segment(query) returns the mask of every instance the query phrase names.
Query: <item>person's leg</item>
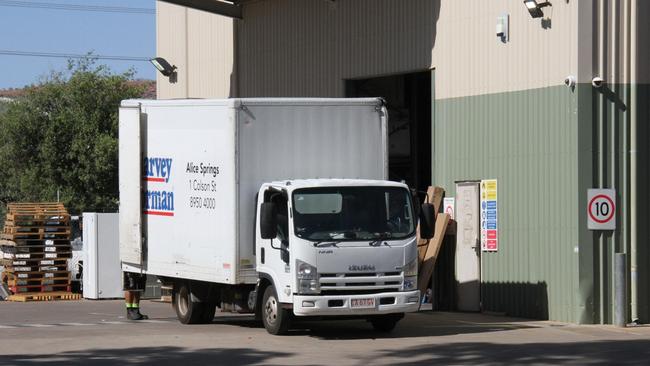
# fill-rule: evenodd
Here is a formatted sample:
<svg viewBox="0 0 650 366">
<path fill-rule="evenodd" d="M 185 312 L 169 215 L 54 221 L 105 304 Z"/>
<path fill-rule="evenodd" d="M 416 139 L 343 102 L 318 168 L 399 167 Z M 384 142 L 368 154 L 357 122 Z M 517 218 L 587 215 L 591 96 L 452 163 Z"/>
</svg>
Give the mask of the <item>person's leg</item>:
<svg viewBox="0 0 650 366">
<path fill-rule="evenodd" d="M 127 318 L 130 320 L 138 320 L 149 319 L 146 315 L 141 314 L 139 309 L 140 295 L 144 290 L 146 283 L 146 275 L 136 273 L 124 272 L 124 281 L 125 299 L 127 314 Z"/>
<path fill-rule="evenodd" d="M 128 290 L 124 292 L 125 301 L 126 307 L 127 309 L 131 308 L 132 305 L 134 300 L 133 292 Z"/>
</svg>

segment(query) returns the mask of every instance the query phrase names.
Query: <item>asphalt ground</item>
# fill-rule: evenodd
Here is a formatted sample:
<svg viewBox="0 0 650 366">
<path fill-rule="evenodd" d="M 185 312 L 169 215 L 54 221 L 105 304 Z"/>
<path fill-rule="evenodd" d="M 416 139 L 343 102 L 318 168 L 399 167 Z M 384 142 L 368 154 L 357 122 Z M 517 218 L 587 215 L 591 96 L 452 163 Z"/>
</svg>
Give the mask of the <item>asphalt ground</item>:
<svg viewBox="0 0 650 366">
<path fill-rule="evenodd" d="M 271 336 L 249 315 L 218 313 L 211 325 L 182 325 L 176 319 L 170 304 L 148 301 L 143 301 L 142 310 L 150 316 L 149 321 L 133 322 L 126 320 L 123 301 L 71 301 L 14 303 L 0 301 L 0 365 L 208 365 L 445 365 L 536 364 L 613 365 L 650 365 L 650 327 L 618 328 L 611 326 L 582 326 L 546 321 L 535 321 L 470 313 L 451 313 L 424 311 L 407 315 L 392 333 L 377 333 L 364 320 L 299 322 L 287 336 Z"/>
</svg>

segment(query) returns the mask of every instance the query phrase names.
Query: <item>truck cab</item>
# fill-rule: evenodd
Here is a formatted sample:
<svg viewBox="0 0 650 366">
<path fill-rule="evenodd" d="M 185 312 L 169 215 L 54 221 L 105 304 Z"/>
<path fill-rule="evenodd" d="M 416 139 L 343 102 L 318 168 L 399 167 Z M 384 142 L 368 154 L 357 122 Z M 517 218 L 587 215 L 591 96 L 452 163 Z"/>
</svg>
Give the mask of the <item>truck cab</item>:
<svg viewBox="0 0 650 366">
<path fill-rule="evenodd" d="M 417 273 L 418 265 L 416 233 L 418 213 L 410 191 L 405 184 L 378 180 L 333 179 L 293 180 L 263 184 L 257 196 L 258 223 L 255 237 L 256 267 L 259 277 L 257 288 L 258 313 L 268 331 L 276 335 L 286 331 L 292 314 L 298 317 L 315 316 L 350 316 L 365 317 L 379 330 L 391 330 L 404 313 L 418 311 L 420 295 L 417 286 Z"/>
</svg>

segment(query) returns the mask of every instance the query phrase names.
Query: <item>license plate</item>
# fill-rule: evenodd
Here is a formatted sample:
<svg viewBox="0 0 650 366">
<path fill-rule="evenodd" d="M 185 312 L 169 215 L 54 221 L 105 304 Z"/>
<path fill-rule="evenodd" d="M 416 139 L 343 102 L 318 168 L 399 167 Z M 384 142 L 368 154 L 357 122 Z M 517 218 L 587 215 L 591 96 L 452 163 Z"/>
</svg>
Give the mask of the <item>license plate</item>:
<svg viewBox="0 0 650 366">
<path fill-rule="evenodd" d="M 363 298 L 361 299 L 351 299 L 351 308 L 374 308 L 375 306 L 375 299 L 373 298 Z"/>
</svg>

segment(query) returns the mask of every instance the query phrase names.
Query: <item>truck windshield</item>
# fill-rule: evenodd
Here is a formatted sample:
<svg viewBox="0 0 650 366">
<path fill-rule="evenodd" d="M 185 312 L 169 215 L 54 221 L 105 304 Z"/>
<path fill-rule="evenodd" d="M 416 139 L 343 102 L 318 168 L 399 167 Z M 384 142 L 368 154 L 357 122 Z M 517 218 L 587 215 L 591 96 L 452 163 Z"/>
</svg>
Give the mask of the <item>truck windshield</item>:
<svg viewBox="0 0 650 366">
<path fill-rule="evenodd" d="M 383 239 L 388 240 L 405 238 L 414 234 L 416 223 L 410 195 L 407 189 L 396 187 L 325 187 L 319 188 L 297 189 L 293 194 L 293 212 L 294 230 L 297 237 L 314 241 L 351 241 Z"/>
</svg>

